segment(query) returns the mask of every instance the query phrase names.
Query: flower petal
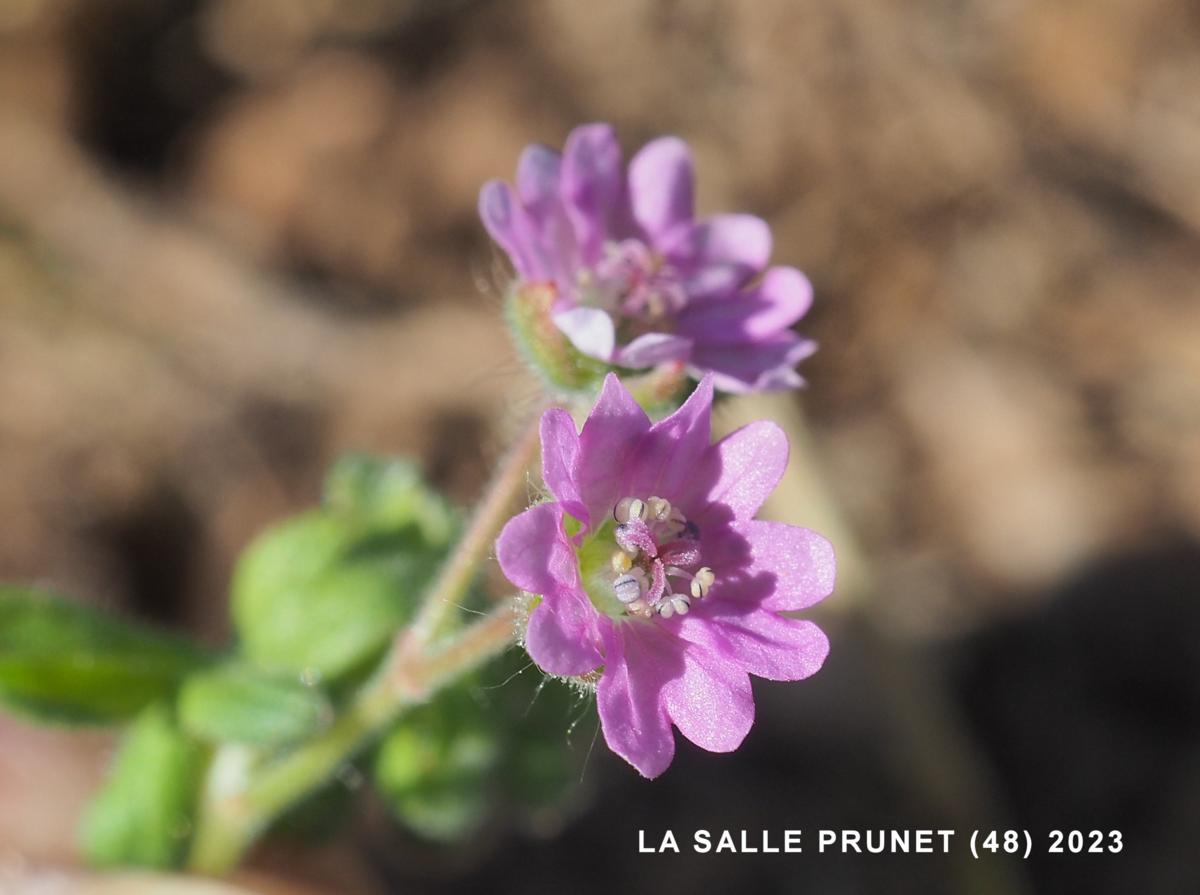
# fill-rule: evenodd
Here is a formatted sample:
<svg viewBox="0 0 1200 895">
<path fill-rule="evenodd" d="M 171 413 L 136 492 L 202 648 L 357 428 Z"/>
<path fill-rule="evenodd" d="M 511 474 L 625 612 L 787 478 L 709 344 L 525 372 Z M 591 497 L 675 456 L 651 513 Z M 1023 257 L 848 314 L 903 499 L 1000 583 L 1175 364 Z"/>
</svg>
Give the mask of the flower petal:
<svg viewBox="0 0 1200 895">
<path fill-rule="evenodd" d="M 775 488 L 787 467 L 789 452 L 787 436 L 779 426 L 766 420 L 751 423 L 737 430 L 710 447 L 703 465 L 714 470 L 707 478 L 713 482 L 705 501 L 709 506 L 720 505 L 728 507 L 734 518 L 748 520 L 752 518 Z M 703 522 L 703 515 L 696 521 Z"/>
<path fill-rule="evenodd" d="M 590 521 L 575 481 L 575 473 L 579 450 L 579 438 L 574 421 L 568 412 L 560 408 L 553 408 L 543 414 L 540 425 L 543 482 L 565 511 L 586 524 Z"/>
<path fill-rule="evenodd" d="M 639 496 L 659 495 L 673 501 L 695 489 L 697 472 L 703 456 L 710 446 L 713 385 L 711 377 L 704 377 L 685 402 L 669 416 L 653 425 L 642 440 L 632 458 L 629 493 Z"/>
<path fill-rule="evenodd" d="M 624 184 L 619 143 L 611 126 L 604 124 L 589 124 L 577 128 L 568 135 L 564 149 L 561 177 L 561 194 L 576 235 L 585 263 L 594 263 L 600 257 L 605 240 L 613 234 L 612 226 L 624 211 Z"/>
<path fill-rule="evenodd" d="M 829 652 L 828 638 L 816 624 L 807 620 L 786 618 L 777 614 L 730 601 L 706 601 L 680 620 L 679 629 L 680 636 L 726 658 L 750 673 L 770 680 L 793 681 L 809 677 L 821 668 Z"/>
<path fill-rule="evenodd" d="M 576 480 L 582 497 L 593 521 L 608 516 L 617 501 L 628 493 L 627 484 L 630 478 L 634 454 L 643 436 L 650 428 L 649 418 L 614 374 L 607 374 L 600 395 L 581 431 Z"/>
<path fill-rule="evenodd" d="M 768 340 L 730 345 L 698 344 L 694 345 L 690 367 L 697 376 L 707 372 L 713 374 L 716 387 L 726 392 L 775 391 L 798 388 L 804 385 L 804 378 L 793 368 L 801 361 L 815 353 L 816 343 L 786 331 Z"/>
<path fill-rule="evenodd" d="M 686 143 L 677 137 L 663 137 L 646 144 L 631 160 L 629 168 L 629 187 L 632 212 L 635 219 L 652 241 L 679 225 L 690 222 L 694 213 L 694 178 L 691 152 Z"/>
<path fill-rule="evenodd" d="M 486 183 L 481 189 L 479 201 L 479 214 L 486 229 L 496 243 L 505 251 L 519 276 L 527 280 L 534 280 L 547 276 L 538 245 L 535 228 L 527 213 L 517 200 L 510 186 L 498 179 Z"/>
<path fill-rule="evenodd" d="M 568 338 L 579 351 L 588 356 L 607 362 L 612 358 L 615 346 L 615 328 L 612 318 L 604 311 L 596 308 L 576 307 L 554 313 L 552 318 L 554 323 Z"/>
<path fill-rule="evenodd" d="M 774 267 L 767 271 L 761 283 L 755 287 L 720 299 L 693 303 L 684 308 L 679 317 L 676 331 L 704 344 L 715 345 L 751 343 L 770 338 L 789 328 L 807 312 L 812 303 L 812 286 L 800 271 L 790 267 Z"/>
<path fill-rule="evenodd" d="M 754 701 L 748 674 L 737 662 L 697 646 L 693 645 L 683 650 L 684 673 L 668 682 L 663 691 L 663 699 L 668 715 L 684 736 L 697 745 L 711 752 L 731 752 L 738 748 L 749 731 L 754 719 Z"/>
<path fill-rule="evenodd" d="M 551 674 L 563 676 L 579 675 L 593 670 L 603 663 L 600 635 L 597 629 L 597 614 L 583 593 L 575 590 L 563 590 L 545 597 L 530 615 L 525 636 L 525 647 L 533 661 L 543 670 Z"/>
<path fill-rule="evenodd" d="M 760 218 L 743 214 L 725 214 L 714 216 L 698 222 L 691 227 L 674 231 L 661 247 L 669 261 L 683 273 L 685 289 L 693 301 L 724 296 L 737 289 L 766 267 L 771 253 L 772 241 L 769 226 Z"/>
<path fill-rule="evenodd" d="M 502 530 L 496 544 L 497 559 L 506 577 L 516 586 L 530 593 L 546 595 L 564 587 L 573 589 L 579 582 L 578 564 L 573 548 L 563 531 L 563 508 L 559 503 L 550 502 L 531 507 L 510 520 Z"/>
<path fill-rule="evenodd" d="M 758 602 L 761 608 L 773 611 L 788 611 L 805 609 L 832 594 L 836 573 L 836 562 L 833 547 L 826 538 L 808 529 L 776 522 L 750 520 L 731 523 L 730 530 L 741 544 L 743 576 L 748 580 L 760 576 L 772 580 L 771 592 Z"/>
<path fill-rule="evenodd" d="M 614 353 L 613 362 L 617 365 L 634 369 L 640 369 L 671 361 L 685 360 L 689 357 L 692 343 L 690 339 L 675 335 L 663 333 L 648 333 L 637 337 Z"/>
<path fill-rule="evenodd" d="M 562 163 L 559 154 L 544 146 L 532 144 L 523 151 L 518 164 L 516 184 L 517 194 L 528 215 L 531 227 L 537 236 L 544 277 L 555 279 L 562 286 L 572 283 L 579 264 L 578 250 L 573 230 L 560 198 L 561 169 Z"/>
<path fill-rule="evenodd" d="M 653 644 L 641 644 L 636 628 L 647 628 L 641 637 L 654 637 L 656 632 L 647 626 L 613 625 L 605 632 L 605 669 L 597 688 L 597 705 L 605 740 L 611 750 L 633 765 L 644 777 L 655 778 L 665 771 L 674 756 L 675 745 L 662 694 L 664 683 L 682 671 L 682 660 L 677 641 L 658 633 Z"/>
<path fill-rule="evenodd" d="M 537 215 L 559 204 L 559 187 L 562 162 L 559 154 L 545 146 L 535 144 L 527 147 L 523 150 L 518 163 L 516 183 L 517 192 L 522 203 L 531 214 Z"/>
</svg>

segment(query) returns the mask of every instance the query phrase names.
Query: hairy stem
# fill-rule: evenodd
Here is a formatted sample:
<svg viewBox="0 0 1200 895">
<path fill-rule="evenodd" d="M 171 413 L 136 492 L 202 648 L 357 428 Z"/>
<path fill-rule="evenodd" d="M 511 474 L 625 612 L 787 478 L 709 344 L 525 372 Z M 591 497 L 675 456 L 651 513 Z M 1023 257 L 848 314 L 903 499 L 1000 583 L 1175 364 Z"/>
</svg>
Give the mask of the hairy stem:
<svg viewBox="0 0 1200 895">
<path fill-rule="evenodd" d="M 191 870 L 219 875 L 233 868 L 257 836 L 281 813 L 328 780 L 409 708 L 425 701 L 441 687 L 506 650 L 513 643 L 513 607 L 510 599 L 430 652 L 414 649 L 412 640 L 402 639 L 380 673 L 365 686 L 330 727 L 272 764 L 247 773 L 247 780 L 227 791 L 219 781 L 210 781 L 188 863 Z M 213 762 L 214 769 L 221 767 L 224 758 L 222 746 Z"/>
<path fill-rule="evenodd" d="M 527 480 L 528 471 L 538 456 L 539 444 L 539 415 L 534 415 L 533 420 L 501 461 L 454 551 L 440 570 L 407 634 L 416 644 L 433 642 L 446 618 L 459 606 L 481 563 L 491 549 L 495 537 L 509 516 L 514 499 Z"/>
<path fill-rule="evenodd" d="M 498 467 L 463 534 L 424 597 L 413 623 L 398 635 L 376 675 L 356 695 L 326 730 L 264 767 L 248 767 L 230 747 L 219 747 L 210 767 L 188 864 L 195 871 L 218 874 L 232 869 L 250 845 L 278 815 L 326 782 L 409 708 L 428 700 L 438 689 L 507 649 L 514 640 L 512 599 L 444 641 L 438 639 L 449 618 L 459 606 L 505 521 L 538 453 L 538 419 L 536 415 Z"/>
</svg>

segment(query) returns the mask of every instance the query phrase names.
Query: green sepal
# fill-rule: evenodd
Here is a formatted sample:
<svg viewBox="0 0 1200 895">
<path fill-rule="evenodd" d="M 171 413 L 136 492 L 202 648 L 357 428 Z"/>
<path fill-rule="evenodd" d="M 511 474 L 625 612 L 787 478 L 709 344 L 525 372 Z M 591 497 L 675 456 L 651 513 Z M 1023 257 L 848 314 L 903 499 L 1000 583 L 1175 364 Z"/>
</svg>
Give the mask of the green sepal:
<svg viewBox="0 0 1200 895">
<path fill-rule="evenodd" d="M 517 284 L 509 291 L 505 304 L 505 317 L 516 344 L 527 362 L 552 390 L 570 396 L 592 396 L 598 391 L 605 374 L 611 369 L 608 365 L 582 354 L 555 325 L 551 317 L 551 308 L 555 299 L 554 288 L 540 284 Z"/>
<path fill-rule="evenodd" d="M 689 378 L 683 362 L 667 362 L 645 371 L 632 371 L 599 361 L 581 353 L 552 320 L 552 307 L 555 301 L 555 288 L 544 284 L 515 284 L 509 291 L 505 304 L 505 316 L 516 345 L 531 368 L 548 386 L 585 415 L 593 403 L 607 373 L 617 373 L 634 398 L 652 417 L 659 418 L 678 408 L 686 396 Z"/>
</svg>

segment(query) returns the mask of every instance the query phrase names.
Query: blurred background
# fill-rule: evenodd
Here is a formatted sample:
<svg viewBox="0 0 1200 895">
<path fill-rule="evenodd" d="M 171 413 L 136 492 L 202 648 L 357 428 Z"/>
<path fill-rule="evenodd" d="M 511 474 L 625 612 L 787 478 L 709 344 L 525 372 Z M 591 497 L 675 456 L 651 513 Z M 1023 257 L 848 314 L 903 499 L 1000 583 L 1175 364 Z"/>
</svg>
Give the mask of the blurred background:
<svg viewBox="0 0 1200 895">
<path fill-rule="evenodd" d="M 481 182 L 511 175 L 524 143 L 555 145 L 579 122 L 613 121 L 628 151 L 663 132 L 684 136 L 696 151 L 701 211 L 749 210 L 772 223 L 776 262 L 798 265 L 814 280 L 818 301 L 803 326 L 823 347 L 804 367 L 808 391 L 754 406 L 808 440 L 774 515 L 832 531 L 844 558 L 842 586 L 824 609 L 835 648 L 826 670 L 805 685 L 756 685 L 760 719 L 740 753 L 716 758 L 682 744 L 674 768 L 652 785 L 597 747 L 575 806 L 533 829 L 499 826 L 467 847 L 433 849 L 373 810 L 330 847 L 271 846 L 257 852 L 248 885 L 261 892 L 683 891 L 1103 893 L 1197 891 L 1200 879 L 1200 273 L 1200 7 L 1184 0 L 846 0 L 840 3 L 620 0 L 599 4 L 545 0 L 2 0 L 0 29 L 0 577 L 46 583 L 113 609 L 222 642 L 231 565 L 256 531 L 317 501 L 324 467 L 349 448 L 411 454 L 458 503 L 471 501 L 534 386 L 516 360 L 498 316 L 503 270 L 474 213 Z M 981 828 L 1123 830 L 1122 855 L 1048 856 L 971 868 L 958 857 L 638 856 L 637 829 Z M 109 734 L 44 731 L 3 716 L 0 720 L 0 892 L 70 881 L 77 817 L 113 746 Z"/>
</svg>

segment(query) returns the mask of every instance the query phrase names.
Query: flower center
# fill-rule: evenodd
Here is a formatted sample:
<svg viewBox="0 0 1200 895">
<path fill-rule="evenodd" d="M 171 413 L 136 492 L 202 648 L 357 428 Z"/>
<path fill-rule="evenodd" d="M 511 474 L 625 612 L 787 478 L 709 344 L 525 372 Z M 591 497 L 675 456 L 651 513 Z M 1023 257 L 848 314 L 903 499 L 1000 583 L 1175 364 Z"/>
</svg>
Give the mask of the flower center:
<svg viewBox="0 0 1200 895">
<path fill-rule="evenodd" d="M 679 510 L 662 497 L 652 496 L 647 498 L 624 497 L 614 508 L 613 514 L 616 524 L 613 536 L 616 548 L 610 555 L 607 573 L 599 577 L 625 616 L 647 618 L 658 615 L 664 618 L 688 613 L 693 600 L 703 599 L 715 581 L 712 569 L 702 566 L 697 528 Z"/>
<path fill-rule="evenodd" d="M 628 239 L 619 243 L 609 242 L 604 247 L 604 257 L 591 269 L 580 271 L 578 278 L 579 293 L 581 303 L 599 307 L 618 318 L 618 323 L 640 331 L 662 331 L 663 323 L 679 312 L 686 303 L 687 296 L 675 270 L 659 255 L 638 239 Z"/>
</svg>

